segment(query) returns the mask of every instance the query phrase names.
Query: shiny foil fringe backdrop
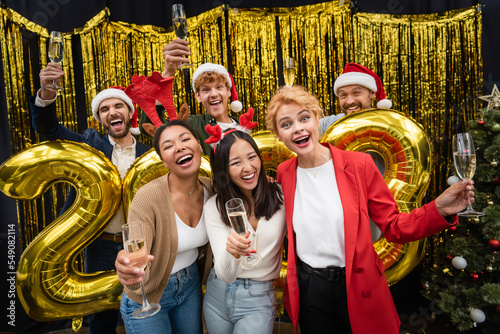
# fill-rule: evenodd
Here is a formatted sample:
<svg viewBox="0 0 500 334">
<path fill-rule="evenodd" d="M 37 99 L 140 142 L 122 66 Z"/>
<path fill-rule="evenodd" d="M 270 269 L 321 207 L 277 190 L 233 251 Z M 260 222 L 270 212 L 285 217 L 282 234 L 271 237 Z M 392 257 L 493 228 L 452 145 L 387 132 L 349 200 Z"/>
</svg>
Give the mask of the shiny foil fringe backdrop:
<svg viewBox="0 0 500 334">
<path fill-rule="evenodd" d="M 372 69 L 379 75 L 384 85 L 387 97 L 393 101 L 393 109 L 401 111 L 421 124 L 433 145 L 433 171 L 427 198 L 431 200 L 444 190 L 448 173 L 448 167 L 452 160 L 450 149 L 452 135 L 462 131 L 466 120 L 473 119 L 481 106 L 477 97 L 482 95 L 482 81 L 481 14 L 474 8 L 452 11 L 446 13 L 414 16 L 397 16 L 359 13 L 354 16 L 355 61 Z"/>
<path fill-rule="evenodd" d="M 297 61 L 296 83 L 306 87 L 320 99 L 326 115 L 340 112 L 333 90 L 334 81 L 347 62 L 357 62 L 373 69 L 384 82 L 387 96 L 394 102 L 393 109 L 401 111 L 418 121 L 433 142 L 434 172 L 427 198 L 434 198 L 445 186 L 451 154 L 449 150 L 452 134 L 464 130 L 465 121 L 475 118 L 482 86 L 481 14 L 476 7 L 436 14 L 403 16 L 361 13 L 353 14 L 349 5 L 339 6 L 337 1 L 291 8 L 228 9 L 222 6 L 188 19 L 188 38 L 192 52 L 189 61 L 197 66 L 205 62 L 219 63 L 227 67 L 234 76 L 239 97 L 245 110 L 252 106 L 256 111 L 260 130 L 265 129 L 266 103 L 279 87 L 283 58 L 290 56 Z M 62 124 L 76 131 L 75 66 L 81 67 L 83 74 L 85 96 L 87 126 L 99 129 L 99 124 L 94 121 L 90 106 L 92 98 L 97 92 L 110 86 L 127 86 L 133 74 L 144 75 L 163 70 L 163 47 L 176 37 L 171 29 L 110 21 L 109 9 L 104 9 L 83 27 L 65 34 L 65 57 L 62 64 L 65 75 L 62 83 L 66 90 L 57 97 L 57 112 Z M 49 32 L 8 8 L 0 8 L 1 18 L 0 44 L 5 81 L 12 152 L 16 153 L 40 141 L 31 126 L 27 98 L 38 90 L 38 71 L 47 64 L 46 48 Z M 55 185 L 52 190 L 36 201 L 18 203 L 18 215 L 24 245 L 28 244 L 58 213 L 67 192 L 67 186 Z M 177 106 L 188 101 L 192 113 L 203 113 L 191 90 L 190 76 L 178 71 L 174 85 L 174 99 Z M 80 41 L 83 63 L 73 64 L 72 46 L 73 41 Z M 142 135 L 139 140 L 151 144 Z"/>
</svg>

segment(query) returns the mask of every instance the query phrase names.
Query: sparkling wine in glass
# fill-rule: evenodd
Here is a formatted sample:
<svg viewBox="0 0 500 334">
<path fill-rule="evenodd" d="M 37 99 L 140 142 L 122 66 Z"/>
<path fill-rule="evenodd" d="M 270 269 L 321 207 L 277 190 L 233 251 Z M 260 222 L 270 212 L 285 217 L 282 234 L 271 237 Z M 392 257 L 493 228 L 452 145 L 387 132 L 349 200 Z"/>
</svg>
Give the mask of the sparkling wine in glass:
<svg viewBox="0 0 500 334">
<path fill-rule="evenodd" d="M 290 87 L 293 85 L 296 71 L 294 59 L 292 58 L 286 58 L 284 61 L 284 68 L 283 73 L 285 84 L 286 86 Z"/>
<path fill-rule="evenodd" d="M 174 4 L 172 7 L 172 20 L 175 33 L 178 39 L 187 40 L 187 22 L 185 13 L 184 8 L 182 4 Z M 180 69 L 189 68 L 193 67 L 194 65 L 190 63 L 182 63 L 179 67 Z"/>
<path fill-rule="evenodd" d="M 248 221 L 246 211 L 243 202 L 240 198 L 233 198 L 225 203 L 226 210 L 232 227 L 234 231 L 238 234 L 242 236 L 246 235 L 248 228 Z M 251 254 L 243 258 L 241 262 L 241 266 L 245 269 L 252 269 L 258 266 L 262 262 L 262 257 L 257 253 L 251 253 Z"/>
<path fill-rule="evenodd" d="M 55 31 L 51 31 L 48 48 L 48 56 L 51 62 L 58 63 L 62 62 L 64 55 L 64 40 L 61 32 Z M 62 91 L 63 88 L 56 84 L 56 80 L 53 80 L 53 83 L 45 86 L 45 88 L 54 91 Z"/>
<path fill-rule="evenodd" d="M 464 181 L 473 179 L 476 167 L 476 156 L 472 136 L 468 133 L 458 133 L 453 138 L 453 155 L 455 168 L 459 177 Z M 470 200 L 470 196 L 468 196 L 468 205 L 465 211 L 458 213 L 459 216 L 472 217 L 483 216 L 484 212 L 479 212 L 473 209 Z"/>
<path fill-rule="evenodd" d="M 148 253 L 142 228 L 142 224 L 138 223 L 131 224 L 126 224 L 122 225 L 123 240 L 124 248 L 127 257 L 130 261 L 129 267 L 138 267 L 144 269 L 146 268 L 148 261 Z M 141 280 L 140 285 L 143 300 L 142 307 L 133 312 L 133 317 L 137 319 L 143 319 L 152 316 L 158 312 L 162 307 L 158 304 L 150 304 L 147 300 L 143 283 Z"/>
</svg>

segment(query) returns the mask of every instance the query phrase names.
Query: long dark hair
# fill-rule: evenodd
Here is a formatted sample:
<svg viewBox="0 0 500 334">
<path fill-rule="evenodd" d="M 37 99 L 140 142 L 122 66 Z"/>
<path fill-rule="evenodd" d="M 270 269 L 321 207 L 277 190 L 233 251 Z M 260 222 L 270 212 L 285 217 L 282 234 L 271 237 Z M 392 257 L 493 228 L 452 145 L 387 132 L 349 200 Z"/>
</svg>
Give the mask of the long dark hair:
<svg viewBox="0 0 500 334">
<path fill-rule="evenodd" d="M 252 194 L 254 201 L 254 213 L 257 218 L 264 217 L 269 220 L 272 216 L 280 207 L 283 203 L 283 196 L 281 191 L 277 184 L 269 183 L 266 177 L 261 155 L 256 143 L 250 135 L 245 132 L 231 129 L 231 133 L 226 134 L 216 147 L 216 149 L 211 151 L 210 162 L 213 175 L 213 185 L 214 191 L 217 195 L 216 204 L 222 220 L 227 226 L 231 226 L 225 208 L 225 203 L 230 199 L 240 197 L 248 207 L 250 205 L 250 201 L 236 185 L 231 180 L 229 173 L 229 153 L 232 146 L 239 138 L 248 142 L 259 156 L 261 168 L 258 178 L 257 186 L 253 189 Z"/>
</svg>

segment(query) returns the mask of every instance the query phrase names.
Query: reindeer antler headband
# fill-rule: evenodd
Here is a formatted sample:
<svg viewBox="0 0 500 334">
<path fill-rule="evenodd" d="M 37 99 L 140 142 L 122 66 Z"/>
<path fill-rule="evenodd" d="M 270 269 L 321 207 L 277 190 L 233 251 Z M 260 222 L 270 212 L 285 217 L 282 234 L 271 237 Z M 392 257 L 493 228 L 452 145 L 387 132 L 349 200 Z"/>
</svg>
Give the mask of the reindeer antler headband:
<svg viewBox="0 0 500 334">
<path fill-rule="evenodd" d="M 213 148 L 215 153 L 215 149 L 220 142 L 226 135 L 231 133 L 235 131 L 241 131 L 248 132 L 256 126 L 258 122 L 252 122 L 251 120 L 254 114 L 254 108 L 249 108 L 247 112 L 239 116 L 240 125 L 226 132 L 222 133 L 220 126 L 218 124 L 214 126 L 207 124 L 205 128 L 206 132 L 211 135 L 204 143 L 210 144 Z"/>
</svg>

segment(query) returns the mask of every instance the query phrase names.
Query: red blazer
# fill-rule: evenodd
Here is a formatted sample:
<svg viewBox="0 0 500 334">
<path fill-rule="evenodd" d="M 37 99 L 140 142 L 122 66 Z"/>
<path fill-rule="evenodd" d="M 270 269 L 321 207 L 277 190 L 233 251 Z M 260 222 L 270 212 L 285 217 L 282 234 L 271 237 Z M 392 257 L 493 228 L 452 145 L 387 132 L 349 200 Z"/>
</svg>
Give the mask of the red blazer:
<svg viewBox="0 0 500 334">
<path fill-rule="evenodd" d="M 452 226 L 439 214 L 433 201 L 407 214 L 399 212 L 395 201 L 382 176 L 369 155 L 359 152 L 339 150 L 327 143 L 321 144 L 330 148 L 340 197 L 343 204 L 345 240 L 346 282 L 349 315 L 353 334 L 373 333 L 398 334 L 400 323 L 384 273 L 384 265 L 374 250 L 371 237 L 369 217 L 374 221 L 388 241 L 402 244 L 424 238 Z M 299 295 L 296 262 L 295 236 L 293 229 L 293 215 L 296 179 L 297 158 L 293 158 L 279 165 L 277 179 L 281 183 L 284 195 L 288 241 L 287 281 L 284 292 L 283 303 L 295 327 L 296 333 L 299 316 Z M 457 223 L 459 217 L 455 216 L 453 224 Z"/>
</svg>

